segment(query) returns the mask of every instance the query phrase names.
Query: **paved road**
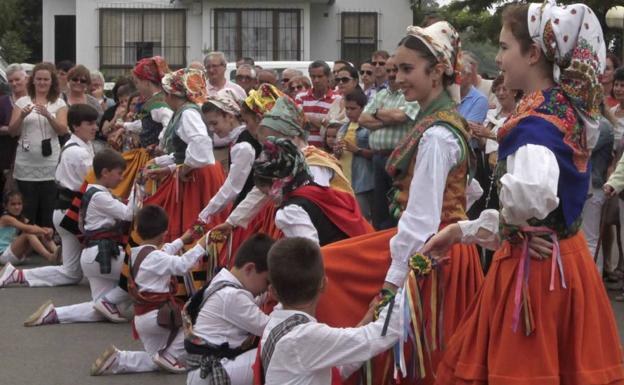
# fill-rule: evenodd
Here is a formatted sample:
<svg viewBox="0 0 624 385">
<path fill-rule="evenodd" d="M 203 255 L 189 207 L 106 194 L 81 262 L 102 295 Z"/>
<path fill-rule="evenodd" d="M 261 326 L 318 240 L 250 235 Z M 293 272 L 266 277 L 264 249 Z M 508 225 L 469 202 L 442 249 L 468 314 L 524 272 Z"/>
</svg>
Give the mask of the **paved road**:
<svg viewBox="0 0 624 385">
<path fill-rule="evenodd" d="M 93 377 L 89 376 L 89 370 L 96 357 L 111 343 L 122 349 L 141 349 L 141 342 L 132 340 L 129 324 L 112 324 L 108 323 L 57 325 L 29 328 L 22 327 L 23 321 L 47 299 L 52 299 L 55 304 L 59 306 L 76 303 L 90 299 L 88 287 L 84 281 L 80 286 L 52 288 L 14 288 L 0 289 L 0 308 L 2 312 L 0 321 L 0 385 L 100 385 L 104 384 L 135 385 L 181 385 L 186 383 L 186 376 L 161 373 L 140 374 Z M 613 303 L 621 336 L 624 336 L 624 303 Z"/>
</svg>

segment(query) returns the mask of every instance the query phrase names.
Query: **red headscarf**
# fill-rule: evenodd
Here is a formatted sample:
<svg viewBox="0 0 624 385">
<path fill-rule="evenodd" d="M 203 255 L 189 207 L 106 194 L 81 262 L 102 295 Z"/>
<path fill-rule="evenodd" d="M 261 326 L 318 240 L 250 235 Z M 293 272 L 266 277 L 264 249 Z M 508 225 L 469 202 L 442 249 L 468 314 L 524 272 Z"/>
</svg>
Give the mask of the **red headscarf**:
<svg viewBox="0 0 624 385">
<path fill-rule="evenodd" d="M 164 75 L 170 72 L 168 65 L 164 58 L 160 56 L 153 56 L 155 57 L 145 58 L 138 61 L 133 70 L 133 73 L 137 78 L 150 81 L 159 85 L 161 84 L 161 81 Z"/>
</svg>

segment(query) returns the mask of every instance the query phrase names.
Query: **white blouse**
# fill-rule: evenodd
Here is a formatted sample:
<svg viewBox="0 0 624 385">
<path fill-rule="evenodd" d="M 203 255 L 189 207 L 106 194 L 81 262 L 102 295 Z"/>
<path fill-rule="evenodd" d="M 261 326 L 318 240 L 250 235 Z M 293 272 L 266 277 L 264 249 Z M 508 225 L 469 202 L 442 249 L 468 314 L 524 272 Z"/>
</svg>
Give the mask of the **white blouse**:
<svg viewBox="0 0 624 385">
<path fill-rule="evenodd" d="M 243 201 L 231 212 L 226 222 L 233 226 L 246 228 L 249 223 L 260 211 L 271 198 L 261 192 L 255 185 Z M 313 177 L 313 181 L 317 184 L 324 187 L 329 187 L 331 178 L 333 177 L 333 170 L 327 167 L 309 165 L 309 169 Z M 303 218 L 307 217 L 310 224 L 312 223 L 305 211 L 302 208 L 299 217 Z M 287 226 L 287 222 L 284 222 L 284 226 Z M 318 242 L 318 235 L 315 240 Z"/>
<path fill-rule="evenodd" d="M 500 242 L 498 234 L 500 214 L 506 223 L 516 225 L 526 225 L 528 220 L 532 218 L 543 219 L 558 207 L 559 201 L 557 194 L 558 190 L 559 168 L 554 154 L 547 147 L 536 145 L 528 144 L 521 147 L 513 154 L 507 158 L 507 172 L 501 179 L 501 192 L 499 198 L 502 209 L 500 213 L 495 210 L 484 210 L 478 219 L 471 221 L 460 221 L 459 225 L 463 234 L 462 243 L 478 243 L 487 248 L 493 249 L 497 248 Z"/>
<path fill-rule="evenodd" d="M 424 133 L 419 143 L 412 180 L 411 180 L 407 206 L 398 222 L 398 233 L 390 240 L 390 247 L 392 262 L 386 276 L 385 281 L 401 288 L 409 270 L 408 261 L 410 256 L 422 248 L 428 238 L 438 231 L 441 220 L 443 197 L 447 177 L 452 168 L 457 165 L 461 158 L 461 147 L 455 135 L 448 128 L 441 126 L 433 126 Z"/>
<path fill-rule="evenodd" d="M 199 218 L 206 223 L 210 222 L 210 217 L 216 214 L 225 208 L 229 203 L 233 202 L 242 191 L 249 176 L 252 170 L 255 158 L 255 151 L 252 145 L 247 142 L 237 143 L 231 147 L 230 152 L 231 165 L 226 180 L 217 193 L 213 197 L 205 208 L 199 213 Z M 245 130 L 245 126 L 240 126 L 234 130 L 236 133 L 235 141 L 243 130 Z"/>
<path fill-rule="evenodd" d="M 212 141 L 209 135 L 206 127 L 199 112 L 193 109 L 187 109 L 183 111 L 176 129 L 176 133 L 187 145 L 185 156 L 184 164 L 192 168 L 200 168 L 209 165 L 215 164 Z M 155 163 L 160 166 L 167 166 L 175 163 L 173 154 L 167 154 L 155 158 Z"/>
<path fill-rule="evenodd" d="M 39 181 L 54 180 L 56 167 L 59 161 L 60 147 L 58 135 L 47 119 L 33 109 L 24 119 L 21 126 L 21 130 L 17 148 L 13 175 L 15 179 L 26 181 Z M 48 102 L 46 106 L 51 115 L 55 117 L 59 110 L 67 106 L 60 96 L 55 102 Z M 15 106 L 21 109 L 34 104 L 33 100 L 28 95 L 20 98 L 15 102 Z M 46 157 L 42 156 L 42 140 L 50 139 L 52 151 L 51 155 Z"/>
</svg>

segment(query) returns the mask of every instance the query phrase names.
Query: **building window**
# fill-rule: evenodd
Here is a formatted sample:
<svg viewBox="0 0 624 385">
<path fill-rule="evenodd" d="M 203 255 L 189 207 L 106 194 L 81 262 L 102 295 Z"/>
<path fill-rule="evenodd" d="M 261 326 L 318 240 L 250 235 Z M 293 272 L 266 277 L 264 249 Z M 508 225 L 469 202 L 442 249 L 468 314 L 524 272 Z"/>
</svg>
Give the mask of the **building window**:
<svg viewBox="0 0 624 385">
<path fill-rule="evenodd" d="M 100 68 L 108 77 L 114 77 L 125 74 L 142 58 L 158 55 L 163 56 L 171 68 L 178 68 L 186 66 L 186 14 L 184 10 L 140 9 L 100 9 Z"/>
<path fill-rule="evenodd" d="M 242 57 L 251 57 L 258 61 L 301 60 L 301 10 L 283 9 L 217 9 L 214 15 L 214 49 L 224 53 L 228 59 L 232 61 Z"/>
<path fill-rule="evenodd" d="M 372 53 L 377 50 L 378 13 L 366 13 L 346 12 L 341 14 L 341 59 L 346 60 L 358 64 L 370 59 Z"/>
</svg>

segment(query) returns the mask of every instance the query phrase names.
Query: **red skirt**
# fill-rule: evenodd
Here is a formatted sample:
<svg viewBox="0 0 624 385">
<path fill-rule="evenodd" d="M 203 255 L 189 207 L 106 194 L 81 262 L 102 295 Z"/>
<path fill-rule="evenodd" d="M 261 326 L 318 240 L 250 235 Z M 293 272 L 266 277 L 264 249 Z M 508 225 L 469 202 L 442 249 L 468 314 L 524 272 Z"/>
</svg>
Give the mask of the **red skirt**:
<svg viewBox="0 0 624 385">
<path fill-rule="evenodd" d="M 208 204 L 210 200 L 219 190 L 225 180 L 225 175 L 221 163 L 193 170 L 189 175 L 189 180 L 183 182 L 174 175 L 167 178 L 159 185 L 158 190 L 144 201 L 144 205 L 151 204 L 162 207 L 169 214 L 169 223 L 168 242 L 176 239 L 197 222 L 199 212 Z M 213 217 L 212 222 L 206 227 L 210 228 L 225 221 L 231 209 L 228 207 Z"/>
<path fill-rule="evenodd" d="M 563 288 L 557 274 L 554 291 L 550 291 L 551 261 L 530 260 L 528 288 L 535 328 L 531 336 L 526 336 L 521 325 L 514 334 L 512 327 L 516 274 L 521 256 L 521 245 L 511 245 L 506 241 L 497 252 L 479 295 L 461 321 L 461 326 L 450 341 L 438 370 L 436 384 L 443 385 L 571 385 L 624 384 L 624 370 L 619 338 L 611 306 L 583 235 L 579 233 L 571 238 L 560 241 L 561 258 L 567 288 Z"/>
<path fill-rule="evenodd" d="M 379 292 L 382 286 L 391 261 L 389 245 L 390 240 L 396 233 L 397 229 L 391 229 L 344 240 L 325 246 L 322 250 L 328 283 L 317 309 L 317 319 L 334 327 L 352 327 L 357 325 L 368 309 L 370 302 Z M 442 277 L 445 294 L 443 308 L 443 340 L 451 336 L 458 326 L 463 315 L 482 284 L 483 274 L 476 249 L 473 245 L 457 245 L 452 246 L 450 254 L 450 262 L 442 267 Z M 381 384 L 391 379 L 391 374 L 384 376 L 386 357 L 383 355 L 375 361 L 373 384 Z M 433 374 L 441 355 L 438 351 L 433 351 L 431 356 L 432 362 L 426 361 L 426 378 L 417 383 L 433 383 Z M 431 298 L 431 287 L 427 279 L 421 287 L 421 298 Z M 401 384 L 411 384 L 410 380 L 404 379 Z"/>
</svg>

